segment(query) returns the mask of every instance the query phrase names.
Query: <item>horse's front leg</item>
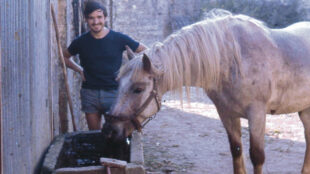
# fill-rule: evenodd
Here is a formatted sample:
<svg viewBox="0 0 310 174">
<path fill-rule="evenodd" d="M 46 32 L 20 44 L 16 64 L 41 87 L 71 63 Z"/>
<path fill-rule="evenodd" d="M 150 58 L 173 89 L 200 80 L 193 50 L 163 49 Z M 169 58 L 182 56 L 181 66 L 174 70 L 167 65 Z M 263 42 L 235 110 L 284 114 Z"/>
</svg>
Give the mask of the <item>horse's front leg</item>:
<svg viewBox="0 0 310 174">
<path fill-rule="evenodd" d="M 264 159 L 265 161 L 264 146 L 264 139 L 266 116 L 265 105 L 263 104 L 258 104 L 254 105 L 249 106 L 246 113 L 248 118 L 249 125 L 250 143 L 250 156 L 254 169 L 254 174 L 261 174 L 263 169 Z"/>
<path fill-rule="evenodd" d="M 303 174 L 310 174 L 310 108 L 309 108 L 300 112 L 299 111 L 299 116 L 304 126 L 304 131 L 306 142 L 306 150 L 305 155 L 304 162 L 303 166 L 302 171 Z"/>
<path fill-rule="evenodd" d="M 246 171 L 243 158 L 242 151 L 241 131 L 240 118 L 238 117 L 231 117 L 233 116 L 228 113 L 225 113 L 225 110 L 218 110 L 221 120 L 227 132 L 228 137 L 230 145 L 231 155 L 232 153 L 233 162 L 234 174 L 246 174 Z"/>
</svg>

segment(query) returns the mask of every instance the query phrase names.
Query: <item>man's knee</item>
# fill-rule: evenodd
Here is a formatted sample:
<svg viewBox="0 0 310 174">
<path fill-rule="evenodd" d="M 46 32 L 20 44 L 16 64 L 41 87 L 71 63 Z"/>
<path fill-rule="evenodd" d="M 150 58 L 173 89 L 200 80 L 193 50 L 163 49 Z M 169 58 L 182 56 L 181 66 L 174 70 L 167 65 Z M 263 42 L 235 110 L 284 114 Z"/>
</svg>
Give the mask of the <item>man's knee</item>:
<svg viewBox="0 0 310 174">
<path fill-rule="evenodd" d="M 100 113 L 84 113 L 86 114 L 86 118 L 89 130 L 100 130 L 101 128 L 101 117 Z"/>
</svg>

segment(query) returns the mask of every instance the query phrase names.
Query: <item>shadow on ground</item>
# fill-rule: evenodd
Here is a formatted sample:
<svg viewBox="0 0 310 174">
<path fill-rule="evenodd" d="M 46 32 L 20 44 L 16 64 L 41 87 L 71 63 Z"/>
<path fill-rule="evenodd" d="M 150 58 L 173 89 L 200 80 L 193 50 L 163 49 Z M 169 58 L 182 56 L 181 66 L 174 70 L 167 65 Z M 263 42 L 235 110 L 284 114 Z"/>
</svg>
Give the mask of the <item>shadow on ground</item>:
<svg viewBox="0 0 310 174">
<path fill-rule="evenodd" d="M 181 109 L 171 102 L 168 101 L 157 115 L 158 116 L 144 128 L 143 142 L 144 146 L 145 164 L 148 171 L 166 173 L 179 173 L 196 174 L 209 173 L 213 174 L 220 173 L 233 173 L 231 157 L 226 133 L 218 116 L 214 106 L 209 102 L 205 102 L 201 104 L 191 104 L 191 107 L 185 107 Z M 303 137 L 303 128 L 297 116 L 294 117 L 290 116 L 278 116 L 268 119 L 271 116 L 267 116 L 267 122 L 265 140 L 265 149 L 266 159 L 264 167 L 264 173 L 280 174 L 296 173 L 300 173 L 303 161 L 305 148 L 305 143 Z M 249 144 L 248 128 L 246 124 L 246 120 L 242 120 L 242 136 L 244 157 L 248 173 L 252 173 L 252 165 L 248 154 Z"/>
</svg>

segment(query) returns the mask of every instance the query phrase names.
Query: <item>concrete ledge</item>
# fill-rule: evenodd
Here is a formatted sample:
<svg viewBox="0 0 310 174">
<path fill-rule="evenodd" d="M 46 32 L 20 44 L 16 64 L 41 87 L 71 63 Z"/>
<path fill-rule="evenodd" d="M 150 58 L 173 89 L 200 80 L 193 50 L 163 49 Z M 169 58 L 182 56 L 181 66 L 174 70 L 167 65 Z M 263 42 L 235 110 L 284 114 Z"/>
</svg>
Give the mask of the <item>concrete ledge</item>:
<svg viewBox="0 0 310 174">
<path fill-rule="evenodd" d="M 50 146 L 49 147 L 48 151 L 44 159 L 43 165 L 41 170 L 41 174 L 46 174 L 53 173 L 55 169 L 57 162 L 57 160 L 62 149 L 65 139 L 65 135 L 61 135 L 56 137 L 55 137 L 53 141 L 52 141 Z"/>
<path fill-rule="evenodd" d="M 91 174 L 105 174 L 105 168 L 102 166 L 92 166 L 88 167 L 84 167 L 68 168 L 62 168 L 55 170 L 53 174 L 86 174 L 84 173 Z"/>
<path fill-rule="evenodd" d="M 140 165 L 144 165 L 144 156 L 143 151 L 142 138 L 142 134 L 136 131 L 134 131 L 132 135 L 130 151 L 131 151 L 130 158 L 130 162 L 136 164 Z"/>
<path fill-rule="evenodd" d="M 91 136 L 98 133 L 100 131 L 87 131 L 83 132 L 76 132 L 58 136 L 54 138 L 52 142 L 44 159 L 43 165 L 41 170 L 41 174 L 106 174 L 105 166 L 99 166 L 77 167 L 70 167 L 60 168 L 56 169 L 56 165 L 64 145 L 66 138 L 78 135 L 87 135 Z M 145 174 L 145 170 L 143 166 L 144 162 L 143 152 L 142 139 L 141 141 L 142 136 L 141 133 L 134 132 L 131 139 L 130 154 L 130 163 L 127 164 L 126 168 L 122 169 L 116 168 L 111 168 L 111 174 Z"/>
</svg>

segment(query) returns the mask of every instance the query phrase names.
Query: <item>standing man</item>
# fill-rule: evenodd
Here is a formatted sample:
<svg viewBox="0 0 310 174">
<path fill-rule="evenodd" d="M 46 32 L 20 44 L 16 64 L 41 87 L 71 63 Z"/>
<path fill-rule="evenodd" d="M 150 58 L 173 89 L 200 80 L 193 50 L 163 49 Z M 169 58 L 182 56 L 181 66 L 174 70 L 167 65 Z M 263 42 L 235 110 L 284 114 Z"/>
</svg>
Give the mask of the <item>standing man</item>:
<svg viewBox="0 0 310 174">
<path fill-rule="evenodd" d="M 97 130 L 101 128 L 101 115 L 109 110 L 116 97 L 117 93 L 118 84 L 115 79 L 122 62 L 122 55 L 126 45 L 136 52 L 138 53 L 146 49 L 144 45 L 132 39 L 128 36 L 105 27 L 105 23 L 107 18 L 107 12 L 104 6 L 97 2 L 91 1 L 86 3 L 84 11 L 84 16 L 89 27 L 90 31 L 83 34 L 74 40 L 66 50 L 64 50 L 64 54 L 66 66 L 72 69 L 80 74 L 82 79 L 81 99 L 82 111 L 86 113 L 86 118 L 89 130 Z M 75 63 L 70 57 L 79 53 L 80 62 L 81 66 Z"/>
</svg>

